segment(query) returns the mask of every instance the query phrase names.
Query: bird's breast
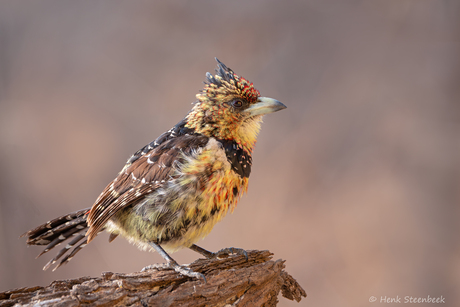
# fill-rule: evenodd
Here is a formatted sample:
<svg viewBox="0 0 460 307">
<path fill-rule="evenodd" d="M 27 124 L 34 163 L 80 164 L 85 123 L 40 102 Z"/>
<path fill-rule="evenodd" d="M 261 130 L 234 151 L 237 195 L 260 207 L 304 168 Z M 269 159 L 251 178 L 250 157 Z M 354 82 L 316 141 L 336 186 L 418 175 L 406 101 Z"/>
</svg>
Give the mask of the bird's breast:
<svg viewBox="0 0 460 307">
<path fill-rule="evenodd" d="M 248 178 L 240 176 L 234 169 L 227 156 L 224 148 L 220 142 L 213 138 L 210 138 L 208 144 L 200 151 L 193 156 L 187 158 L 187 162 L 182 165 L 178 170 L 179 174 L 176 184 L 178 190 L 184 190 L 183 194 L 179 193 L 177 199 L 173 202 L 172 207 L 178 208 L 181 213 L 174 226 L 176 229 L 180 229 L 183 233 L 180 237 L 170 240 L 164 247 L 169 250 L 175 250 L 184 246 L 189 246 L 205 236 L 211 231 L 215 224 L 223 218 L 229 211 L 233 211 L 241 195 L 247 190 L 248 182 Z"/>
<path fill-rule="evenodd" d="M 180 174 L 176 183 L 181 186 L 186 186 L 190 185 L 194 191 L 192 192 L 197 199 L 197 203 L 191 206 L 187 206 L 187 216 L 191 217 L 195 216 L 215 214 L 222 217 L 226 214 L 228 210 L 233 210 L 239 197 L 247 190 L 248 181 L 246 177 L 242 176 L 235 170 L 235 166 L 231 162 L 229 156 L 221 142 L 211 137 L 206 146 L 199 152 L 187 159 L 187 162 L 178 170 Z"/>
</svg>

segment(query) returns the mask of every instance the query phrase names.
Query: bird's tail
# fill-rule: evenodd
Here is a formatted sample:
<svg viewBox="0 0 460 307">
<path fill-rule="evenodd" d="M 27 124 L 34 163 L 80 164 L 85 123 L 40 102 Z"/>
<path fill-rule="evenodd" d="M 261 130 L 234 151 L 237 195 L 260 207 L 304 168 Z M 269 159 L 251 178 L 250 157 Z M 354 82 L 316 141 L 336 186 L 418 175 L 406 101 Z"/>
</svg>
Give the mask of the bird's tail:
<svg viewBox="0 0 460 307">
<path fill-rule="evenodd" d="M 66 246 L 59 251 L 56 256 L 52 259 L 44 266 L 43 270 L 45 270 L 62 258 L 60 262 L 53 270 L 70 261 L 76 253 L 86 246 L 87 242 L 85 235 L 88 228 L 87 221 L 87 214 L 90 210 L 90 208 L 86 208 L 54 219 L 36 228 L 25 233 L 20 237 L 27 236 L 27 245 L 47 245 L 45 249 L 36 257 L 38 258 L 66 240 L 71 239 Z M 69 252 L 72 247 L 73 251 Z"/>
</svg>

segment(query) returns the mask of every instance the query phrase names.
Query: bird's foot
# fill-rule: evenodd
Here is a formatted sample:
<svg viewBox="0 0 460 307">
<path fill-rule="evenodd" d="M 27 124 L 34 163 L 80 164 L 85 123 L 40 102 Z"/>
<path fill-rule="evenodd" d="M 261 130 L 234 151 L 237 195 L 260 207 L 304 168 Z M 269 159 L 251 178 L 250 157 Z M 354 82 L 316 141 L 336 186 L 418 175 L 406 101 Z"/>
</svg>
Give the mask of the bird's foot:
<svg viewBox="0 0 460 307">
<path fill-rule="evenodd" d="M 152 264 L 147 266 L 143 268 L 142 268 L 141 272 L 144 272 L 150 270 L 161 270 L 170 269 L 170 268 L 167 263 L 163 263 L 159 264 Z"/>
<path fill-rule="evenodd" d="M 173 270 L 180 274 L 184 276 L 191 277 L 189 278 L 203 279 L 206 284 L 206 279 L 204 275 L 202 273 L 196 272 L 195 272 L 188 267 L 179 265 L 176 261 L 171 261 L 166 263 L 160 264 L 155 264 L 144 267 L 141 271 L 142 272 L 143 272 L 154 269 L 157 270 L 163 270 L 168 269 Z"/>
<path fill-rule="evenodd" d="M 246 251 L 244 249 L 238 248 L 231 247 L 227 248 L 224 248 L 214 253 L 212 253 L 212 256 L 207 258 L 226 258 L 230 255 L 233 254 L 240 255 L 244 256 L 248 261 L 248 256 Z"/>
<path fill-rule="evenodd" d="M 243 249 L 231 247 L 229 248 L 224 248 L 214 253 L 200 247 L 194 244 L 192 244 L 189 248 L 194 251 L 199 253 L 204 256 L 208 259 L 219 258 L 226 258 L 231 254 L 243 255 L 246 259 L 247 260 L 248 260 L 248 256 L 246 251 Z"/>
</svg>

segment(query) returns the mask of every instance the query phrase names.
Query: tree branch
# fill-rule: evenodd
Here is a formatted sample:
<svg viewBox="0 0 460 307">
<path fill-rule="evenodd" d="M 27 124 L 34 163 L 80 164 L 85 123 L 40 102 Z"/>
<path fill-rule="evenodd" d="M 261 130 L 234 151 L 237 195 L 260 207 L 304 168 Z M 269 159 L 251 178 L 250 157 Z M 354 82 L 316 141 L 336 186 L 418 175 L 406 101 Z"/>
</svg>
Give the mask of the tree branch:
<svg viewBox="0 0 460 307">
<path fill-rule="evenodd" d="M 39 286 L 12 290 L 0 293 L 0 307 L 12 306 L 16 304 L 24 305 L 51 306 L 187 306 L 276 306 L 278 301 L 277 297 L 280 291 L 284 297 L 299 302 L 306 293 L 293 277 L 284 271 L 284 260 L 272 261 L 272 254 L 268 251 L 248 251 L 248 260 L 243 256 L 232 256 L 222 259 L 198 259 L 190 265 L 192 270 L 203 273 L 207 277 L 207 282 L 184 277 L 171 270 L 152 270 L 127 274 L 104 272 L 99 278 L 82 277 L 77 279 L 53 281 L 47 288 Z"/>
</svg>

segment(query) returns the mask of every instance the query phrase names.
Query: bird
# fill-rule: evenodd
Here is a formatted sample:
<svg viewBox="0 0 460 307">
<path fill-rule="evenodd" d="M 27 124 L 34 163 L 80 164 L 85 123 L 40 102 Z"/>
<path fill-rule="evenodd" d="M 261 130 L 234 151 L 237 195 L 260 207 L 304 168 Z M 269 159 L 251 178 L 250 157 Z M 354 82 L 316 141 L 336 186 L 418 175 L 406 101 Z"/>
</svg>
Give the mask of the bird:
<svg viewBox="0 0 460 307">
<path fill-rule="evenodd" d="M 216 74 L 207 73 L 203 88 L 196 96 L 196 100 L 187 115 L 169 130 L 133 154 L 113 181 L 108 184 L 92 206 L 51 220 L 23 234 L 27 238 L 26 245 L 47 245 L 37 258 L 67 240 L 67 244 L 44 266 L 43 271 L 60 261 L 53 270 L 67 263 L 84 247 L 103 231 L 109 232 L 109 243 L 120 235 L 143 250 L 158 252 L 165 260 L 164 264 L 152 265 L 143 269 L 163 267 L 188 277 L 205 279 L 204 275 L 176 262 L 169 254 L 183 248 L 188 248 L 208 258 L 227 256 L 231 254 L 248 255 L 244 249 L 229 247 L 213 253 L 195 244 L 209 234 L 212 229 L 229 211 L 233 212 L 241 196 L 247 191 L 252 162 L 252 155 L 260 129 L 263 116 L 287 108 L 284 104 L 275 99 L 260 96 L 260 92 L 246 79 L 238 75 L 215 57 L 217 63 Z"/>
</svg>

